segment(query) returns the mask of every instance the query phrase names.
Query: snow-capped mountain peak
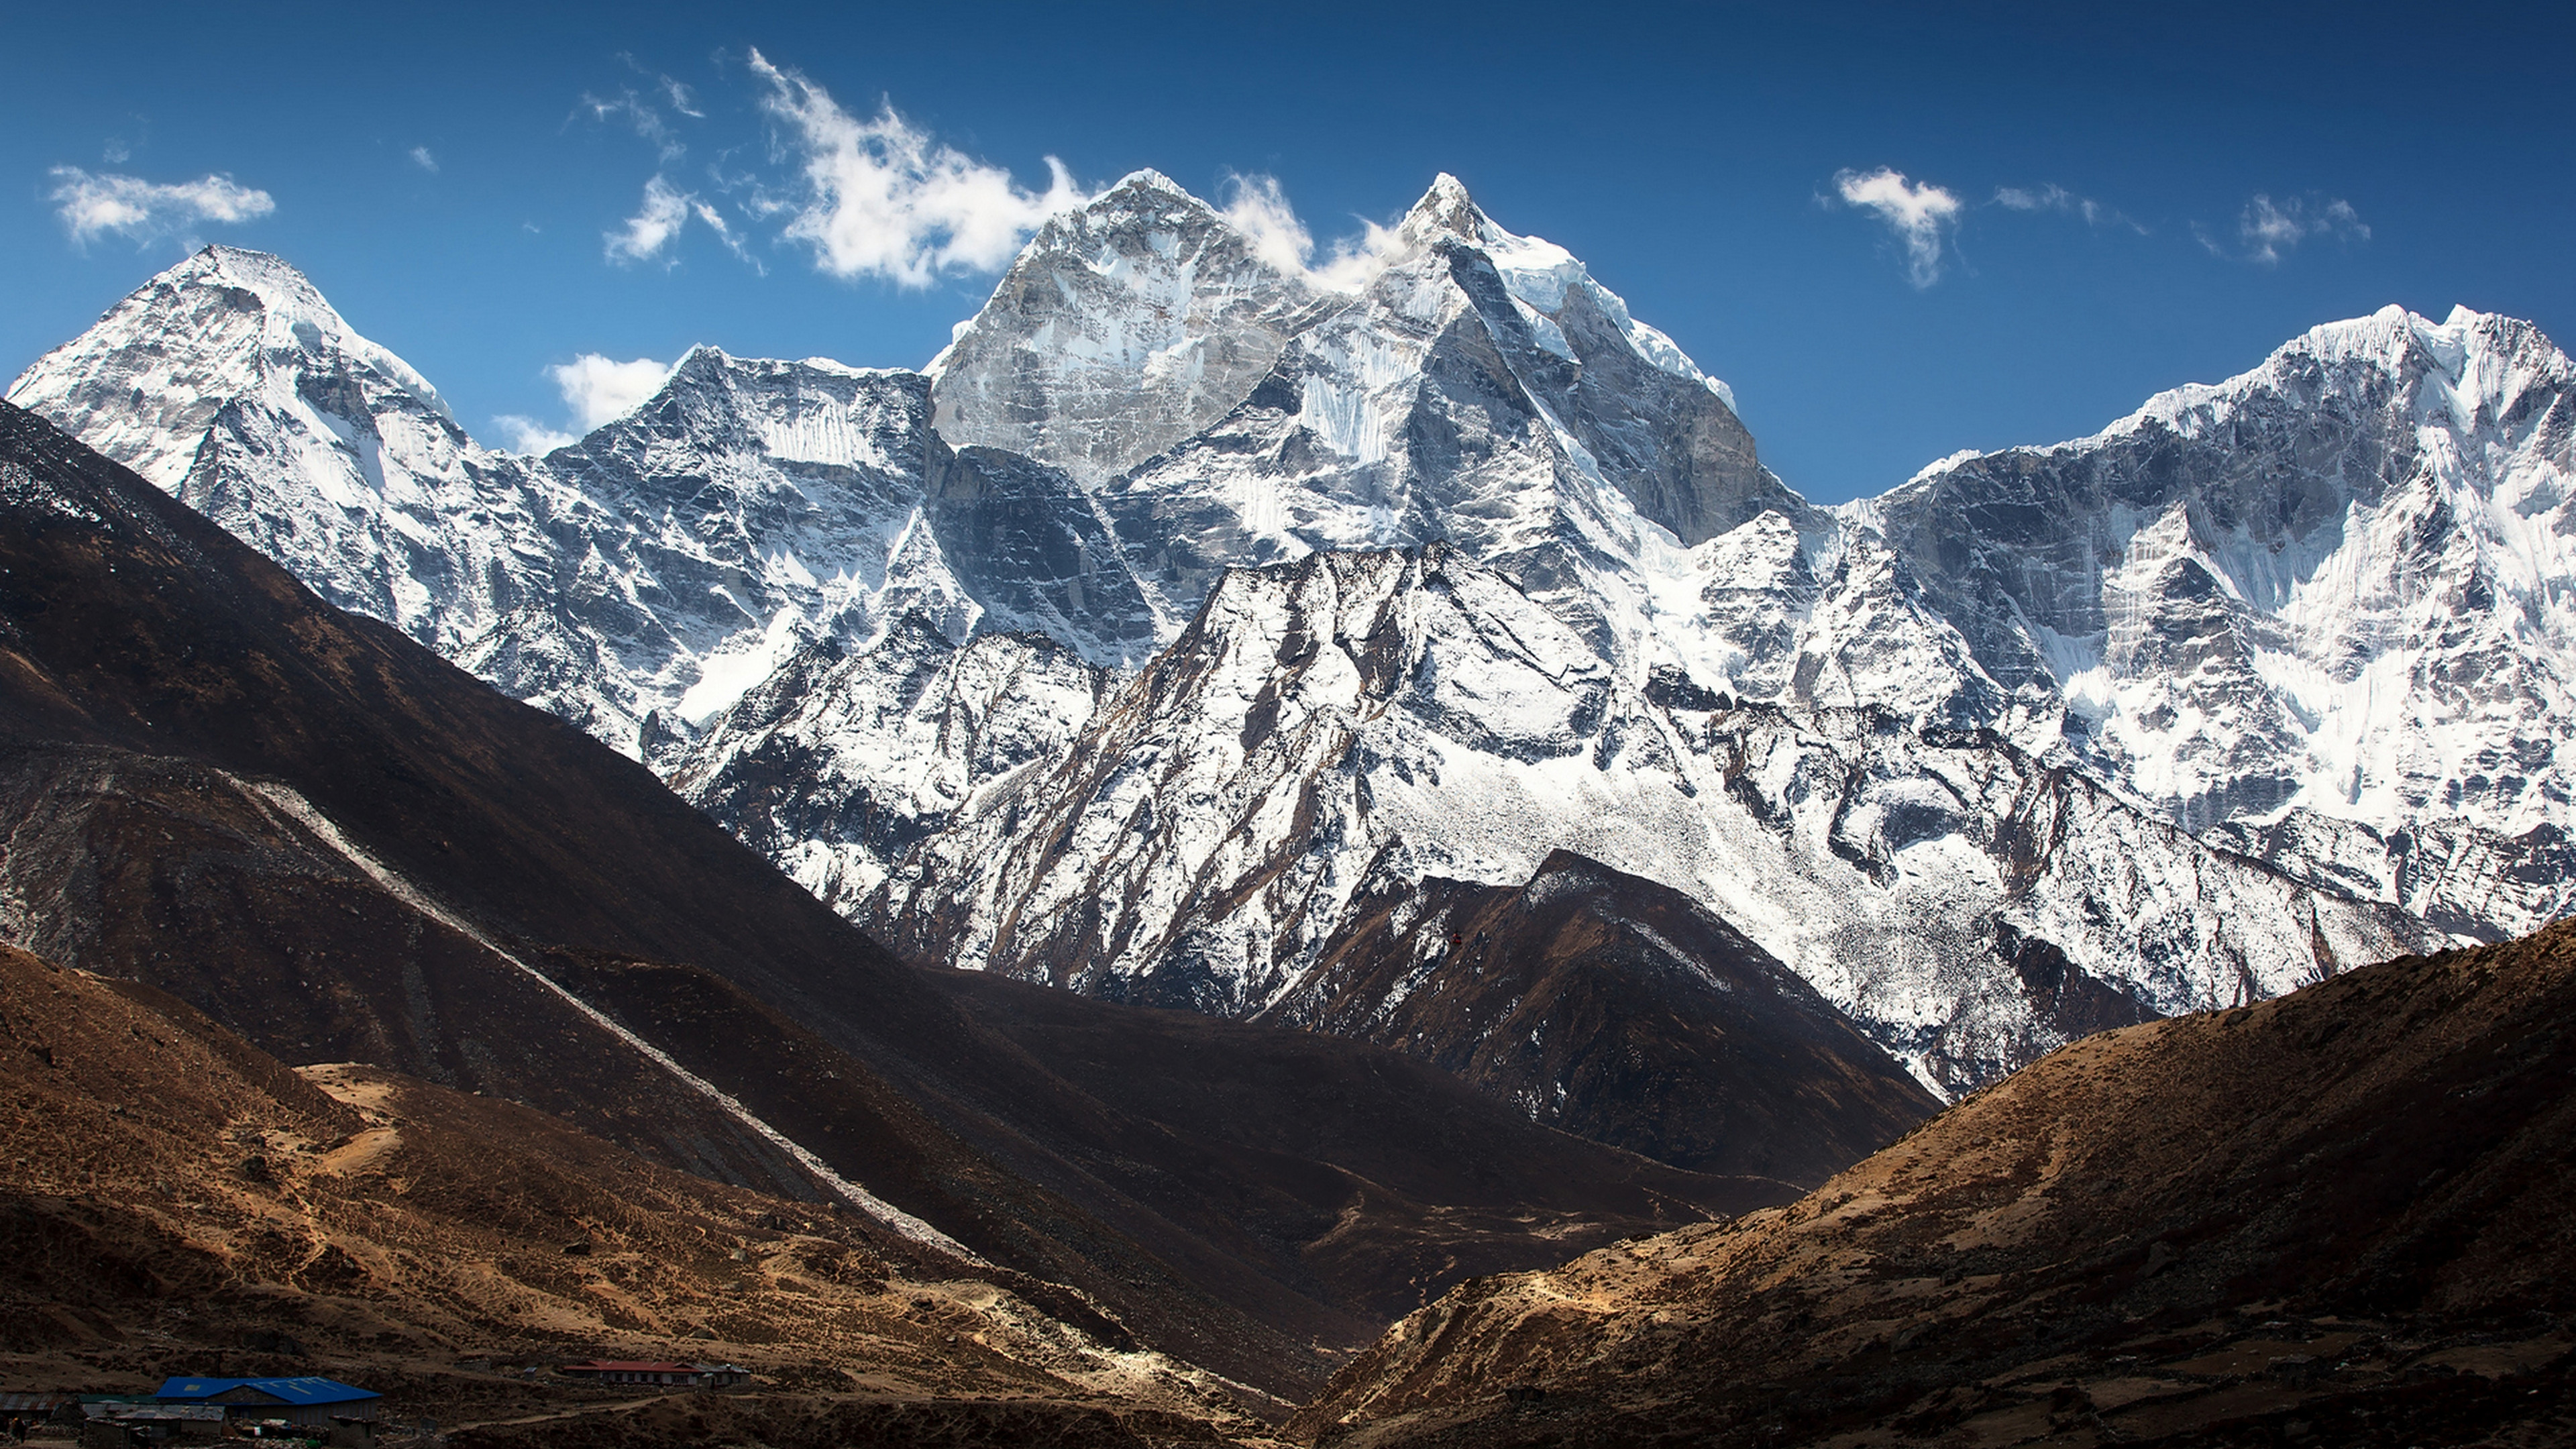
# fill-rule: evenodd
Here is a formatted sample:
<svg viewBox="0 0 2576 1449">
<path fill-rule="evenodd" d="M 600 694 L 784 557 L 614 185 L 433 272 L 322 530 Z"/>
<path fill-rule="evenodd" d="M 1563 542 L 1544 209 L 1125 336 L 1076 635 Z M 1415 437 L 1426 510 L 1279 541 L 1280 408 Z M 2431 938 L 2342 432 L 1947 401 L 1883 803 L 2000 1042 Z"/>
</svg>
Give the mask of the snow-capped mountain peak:
<svg viewBox="0 0 2576 1449">
<path fill-rule="evenodd" d="M 1300 274 L 1281 269 L 1222 214 L 1157 173 L 1142 170 L 1077 209 L 1052 218 L 1027 245 L 985 306 L 934 363 L 934 424 L 949 444 L 1003 447 L 1061 468 L 1093 487 L 1215 421 L 1244 398 L 1292 334 L 1339 303 Z"/>
<path fill-rule="evenodd" d="M 297 268 L 271 254 L 207 245 L 110 308 L 92 328 L 40 358 L 10 389 L 10 400 L 42 413 L 168 491 L 179 492 L 204 430 L 224 401 L 250 394 L 303 412 L 329 443 L 345 443 L 369 397 L 399 404 L 423 423 L 427 436 L 392 441 L 443 453 L 467 445 L 435 388 L 397 356 L 356 333 Z M 337 379 L 300 397 L 305 377 Z"/>
<path fill-rule="evenodd" d="M 2576 528 L 2576 368 L 2529 325 L 2460 308 L 2438 323 L 2395 309 L 2310 331 L 2238 379 L 2168 392 L 2090 439 L 1946 460 L 1876 500 L 1818 509 L 1765 470 L 1725 391 L 1560 245 L 1505 230 L 1445 174 L 1383 242 L 1373 279 L 1335 291 L 1229 214 L 1143 171 L 1043 226 L 931 374 L 688 351 L 652 398 L 543 460 L 476 448 L 419 379 L 274 258 L 213 248 L 164 273 L 18 380 L 11 395 L 172 489 L 344 606 L 388 620 L 495 684 L 649 760 L 812 888 L 934 954 L 1021 970 L 1071 962 L 1096 986 L 1163 978 L 1190 1001 L 1247 1011 L 1285 991 L 1350 900 L 1425 871 L 1515 883 L 1561 848 L 1661 881 L 1724 914 L 1946 1086 L 1974 1081 L 2053 1043 L 2065 991 L 2169 1010 L 2265 994 L 2377 952 L 2529 927 L 2576 901 Z"/>
<path fill-rule="evenodd" d="M 2487 920 L 2485 931 L 2529 929 L 2571 902 L 2556 856 L 2576 796 L 2567 720 L 2576 705 L 2576 366 L 2531 324 L 2456 308 L 2441 323 L 2395 308 L 2309 330 L 2234 379 L 2173 389 L 2088 439 L 1951 460 L 1878 501 L 1873 526 L 1916 563 L 1925 602 L 1959 629 L 1982 667 L 2008 686 L 2059 705 L 2069 754 L 2118 790 L 2196 831 L 2220 831 L 2250 852 L 2448 921 Z M 2452 842 L 2437 862 L 2422 849 L 2436 835 Z"/>
<path fill-rule="evenodd" d="M 2367 316 L 2324 323 L 2281 346 L 2256 367 L 2218 384 L 2189 384 L 2162 392 L 2100 433 L 2059 447 L 2082 447 L 2158 425 L 2188 438 L 2224 421 L 2250 396 L 2346 391 L 2378 378 L 2411 390 L 2427 379 L 2439 379 L 2439 387 L 2421 396 L 2422 403 L 2447 410 L 2458 427 L 2475 428 L 2480 417 L 2502 421 L 2531 388 L 2564 389 L 2572 376 L 2570 360 L 2529 322 L 2455 305 L 2440 323 L 2393 304 Z"/>
<path fill-rule="evenodd" d="M 1404 246 L 1424 247 L 1443 234 L 1477 244 L 1483 241 L 1491 222 L 1473 200 L 1463 183 L 1451 174 L 1442 171 L 1395 229 Z"/>
</svg>

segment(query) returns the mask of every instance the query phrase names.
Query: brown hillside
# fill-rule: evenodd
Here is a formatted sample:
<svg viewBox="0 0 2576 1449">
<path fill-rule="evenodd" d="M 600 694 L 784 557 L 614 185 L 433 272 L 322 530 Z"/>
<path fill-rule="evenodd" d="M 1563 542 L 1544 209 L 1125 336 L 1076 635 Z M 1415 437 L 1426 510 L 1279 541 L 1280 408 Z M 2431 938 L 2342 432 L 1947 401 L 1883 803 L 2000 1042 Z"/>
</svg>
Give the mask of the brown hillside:
<svg viewBox="0 0 2576 1449">
<path fill-rule="evenodd" d="M 1687 1442 L 1840 1443 L 2542 1444 L 2576 1441 L 2576 1402 L 2569 1399 L 2576 1256 L 2566 1208 L 2576 1187 L 2576 923 L 2516 943 L 2368 967 L 2264 1005 L 2124 1029 L 2077 1042 L 1941 1116 L 1794 1205 L 1595 1252 L 1559 1270 L 1471 1282 L 1400 1324 L 1297 1421 L 1303 1431 L 1349 1445 Z"/>
<path fill-rule="evenodd" d="M 553 1364 L 592 1356 L 734 1360 L 807 1397 L 794 1405 L 805 1413 L 907 1413 L 924 1426 L 992 1413 L 963 1400 L 1011 1403 L 1029 1429 L 1086 1425 L 1133 1443 L 1125 1422 L 1199 1438 L 1258 1427 L 1218 1406 L 1203 1375 L 1131 1354 L 1119 1327 L 1056 1289 L 920 1248 L 851 1214 L 717 1184 L 658 1166 L 531 1109 L 349 1064 L 292 1070 L 151 987 L 100 979 L 0 946 L 0 1382 L 14 1389 L 135 1390 L 174 1373 L 324 1373 L 385 1391 L 393 1418 L 459 1422 L 567 1413 L 637 1395 L 556 1378 Z"/>
</svg>

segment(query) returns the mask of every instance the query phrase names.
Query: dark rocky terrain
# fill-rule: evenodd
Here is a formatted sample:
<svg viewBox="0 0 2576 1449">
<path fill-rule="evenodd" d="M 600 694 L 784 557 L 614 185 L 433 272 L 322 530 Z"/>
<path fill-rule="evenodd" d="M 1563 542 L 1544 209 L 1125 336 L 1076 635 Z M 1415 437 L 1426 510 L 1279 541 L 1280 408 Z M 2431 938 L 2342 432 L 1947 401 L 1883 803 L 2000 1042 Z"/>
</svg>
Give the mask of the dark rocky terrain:
<svg viewBox="0 0 2576 1449">
<path fill-rule="evenodd" d="M 1556 1270 L 1473 1281 L 1399 1324 L 1292 1427 L 1345 1445 L 1744 1444 L 2562 1444 L 2576 1437 L 2576 1238 L 2565 1230 L 2576 1148 L 2576 924 L 2509 944 L 2367 966 L 2272 1002 L 2090 1036 L 1958 1105 L 1792 1206 L 1621 1244 Z"/>
<path fill-rule="evenodd" d="M 1300 985 L 1261 1018 L 1381 1043 L 1439 1066 L 1523 1106 L 1536 1121 L 1699 1171 L 1762 1174 L 1809 1186 L 1892 1140 L 1938 1108 L 1938 1101 L 1778 960 L 1681 892 L 1561 851 L 1517 889 L 1432 878 L 1415 887 L 1393 887 L 1361 902 Z"/>
<path fill-rule="evenodd" d="M 1275 1394 L 1301 1397 L 1384 1320 L 1468 1273 L 1536 1265 L 1617 1237 L 1793 1195 L 1778 1180 L 1694 1174 L 1562 1136 L 1431 1068 L 1378 1048 L 1299 1035 L 1280 1051 L 1333 1090 L 1290 1102 L 1254 1086 L 1278 1052 L 1208 1048 L 1200 1023 L 1083 1000 L 1052 1007 L 1061 1038 L 1110 1037 L 1135 1056 L 1197 1056 L 1199 1074 L 1107 1079 L 1034 1049 L 1022 1015 L 897 961 L 628 761 L 558 720 L 504 698 L 382 625 L 328 608 L 288 575 L 140 480 L 16 409 L 0 410 L 0 792 L 13 823 L 0 878 L 5 934 L 54 961 L 163 990 L 292 1066 L 351 1061 L 552 1113 L 668 1167 L 807 1202 L 881 1200 L 929 1241 L 945 1237 L 1006 1270 L 1078 1288 L 1141 1340 Z"/>
</svg>

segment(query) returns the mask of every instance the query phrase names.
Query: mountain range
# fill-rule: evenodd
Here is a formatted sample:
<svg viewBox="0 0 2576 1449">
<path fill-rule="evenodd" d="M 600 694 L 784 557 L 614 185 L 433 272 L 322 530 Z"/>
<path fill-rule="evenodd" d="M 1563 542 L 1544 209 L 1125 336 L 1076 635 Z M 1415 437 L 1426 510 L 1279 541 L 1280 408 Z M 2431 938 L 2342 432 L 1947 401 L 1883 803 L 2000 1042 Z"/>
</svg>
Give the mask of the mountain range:
<svg viewBox="0 0 2576 1449">
<path fill-rule="evenodd" d="M 2165 393 L 2089 439 L 1944 460 L 1878 498 L 1817 507 L 1765 469 L 1728 392 L 1558 246 L 1501 229 L 1447 176 L 1413 207 L 1358 285 L 1280 266 L 1214 208 L 1144 171 L 1045 225 L 950 347 L 921 372 L 690 353 L 649 401 L 539 459 L 475 445 L 423 378 L 356 332 L 284 261 L 213 247 L 161 275 L 17 379 L 8 396 L 200 510 L 316 588 L 637 758 L 822 899 L 911 958 L 1233 1017 L 1356 1022 L 1312 1007 L 1336 942 L 1439 880 L 1521 888 L 1560 850 L 1685 896 L 1793 972 L 1940 1093 L 1970 1090 L 2102 1022 L 2258 1001 L 2370 959 L 2530 930 L 2569 906 L 2567 479 L 2576 468 L 2576 366 L 2527 323 L 2460 310 L 2439 323 L 2398 310 L 2316 328 L 2238 379 Z"/>
<path fill-rule="evenodd" d="M 0 1214 L 51 1223 L 107 1190 L 115 1221 L 44 1231 L 206 1240 L 202 1218 L 133 1219 L 112 1186 L 29 1166 L 118 1159 L 161 1199 L 205 1203 L 206 1132 L 278 1128 L 319 1143 L 357 1128 L 290 1080 L 295 1072 L 357 1073 L 421 1104 L 468 1096 L 526 1111 L 496 1145 L 540 1161 L 578 1136 L 642 1165 L 796 1206 L 722 1210 L 829 1215 L 868 1251 L 999 1287 L 1085 1352 L 1174 1354 L 1207 1390 L 1257 1409 L 1304 1397 L 1390 1318 L 1469 1275 L 1544 1264 L 1591 1243 L 1795 1197 L 1849 1154 L 1894 1137 L 1934 1105 L 1889 1057 L 1776 966 L 1769 999 L 1713 1023 L 1798 1070 L 1731 1082 L 1743 1100 L 1695 1171 L 1560 1131 L 1438 1066 L 1365 1041 L 1122 1004 L 899 961 L 624 757 L 550 715 L 508 699 L 382 623 L 339 610 L 200 515 L 29 413 L 0 405 L 0 915 L 31 992 L 0 1028 L 0 1054 L 25 1091 L 0 1101 Z M 240 1063 L 276 1107 L 197 1100 L 136 1144 L 102 1107 L 198 1092 L 183 1066 L 210 1051 Z M 330 1246 L 357 1260 L 390 1248 L 393 1225 L 293 1219 L 294 1257 L 216 1274 L 245 1288 L 298 1289 L 292 1265 Z M 656 1312 L 564 1328 L 682 1336 L 691 1322 Z M 151 1333 L 158 1300 L 138 1290 L 112 1302 L 119 1334 Z M 467 1318 L 529 1331 L 555 1309 L 492 1318 L 517 1292 L 500 1285 Z M 113 992 L 135 993 L 170 1026 L 123 1025 Z M 178 1374 L 198 1340 L 172 1340 L 153 1361 Z M 548 1271 L 544 1293 L 593 1292 Z M 213 1044 L 164 1052 L 175 1031 Z"/>
</svg>

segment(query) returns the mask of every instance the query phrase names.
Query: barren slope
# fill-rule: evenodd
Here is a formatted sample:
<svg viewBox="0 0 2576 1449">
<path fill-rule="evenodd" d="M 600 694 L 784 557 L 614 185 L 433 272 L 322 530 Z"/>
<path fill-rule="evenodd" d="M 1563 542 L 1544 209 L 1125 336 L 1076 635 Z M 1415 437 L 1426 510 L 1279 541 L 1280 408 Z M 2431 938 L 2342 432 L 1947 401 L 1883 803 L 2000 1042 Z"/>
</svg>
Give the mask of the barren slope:
<svg viewBox="0 0 2576 1449">
<path fill-rule="evenodd" d="M 2564 1210 L 2576 1182 L 2576 925 L 2510 944 L 2368 967 L 2263 1005 L 2130 1028 L 2081 1040 L 1946 1113 L 1793 1206 L 1606 1249 L 1554 1271 L 1473 1282 L 1400 1324 L 1303 1417 L 1304 1428 L 1356 1444 L 1702 1441 L 1879 1443 L 1953 1433 L 1959 1443 L 2150 1441 L 2388 1443 L 2567 1441 L 2576 1260 Z"/>
<path fill-rule="evenodd" d="M 1151 1427 L 1172 1418 L 1253 1429 L 1204 1397 L 1213 1382 L 1135 1349 L 1120 1327 L 1065 1290 L 919 1246 L 846 1211 L 737 1189 L 660 1167 L 531 1109 L 348 1063 L 293 1070 L 154 988 L 88 975 L 0 946 L 0 1259 L 0 1371 L 11 1382 L 86 1388 L 146 1385 L 174 1372 L 323 1372 L 386 1390 L 393 1416 L 461 1421 L 577 1408 L 622 1394 L 510 1369 L 596 1356 L 741 1360 L 774 1385 L 909 1404 L 926 1423 L 973 1410 L 959 1398 L 1018 1400 L 1032 1425 L 1111 1418 L 1083 1405 L 1106 1397 Z"/>
</svg>

